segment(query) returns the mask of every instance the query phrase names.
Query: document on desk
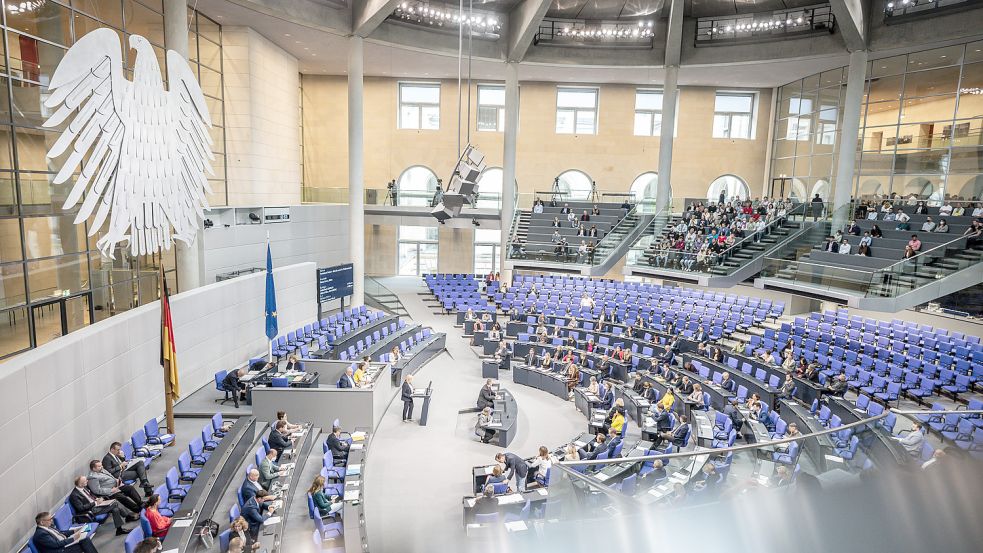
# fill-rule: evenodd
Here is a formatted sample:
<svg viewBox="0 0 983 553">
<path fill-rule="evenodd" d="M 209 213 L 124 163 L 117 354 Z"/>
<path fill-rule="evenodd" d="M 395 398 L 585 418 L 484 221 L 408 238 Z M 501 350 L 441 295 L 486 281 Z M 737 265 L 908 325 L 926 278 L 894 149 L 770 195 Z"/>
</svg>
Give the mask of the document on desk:
<svg viewBox="0 0 983 553">
<path fill-rule="evenodd" d="M 281 522 L 281 517 L 277 516 L 272 516 L 267 519 L 263 522 L 264 526 L 269 526 L 277 524 Z"/>
<path fill-rule="evenodd" d="M 548 494 L 548 489 L 546 488 L 538 488 L 540 489 L 536 490 L 539 495 L 543 496 L 547 496 Z"/>
<path fill-rule="evenodd" d="M 346 475 L 351 475 L 355 476 L 360 474 L 360 469 L 361 465 L 359 464 L 352 464 L 347 467 L 346 471 Z"/>
<path fill-rule="evenodd" d="M 350 445 L 349 450 L 361 450 L 364 448 L 364 444 L 360 443 L 354 443 Z"/>
<path fill-rule="evenodd" d="M 366 438 L 366 433 L 363 431 L 357 431 L 351 433 L 351 437 L 353 441 L 362 441 Z"/>
<path fill-rule="evenodd" d="M 507 495 L 499 496 L 498 499 L 498 505 L 507 505 L 521 503 L 525 501 L 522 495 L 517 493 Z"/>
<path fill-rule="evenodd" d="M 359 499 L 360 494 L 360 490 L 356 489 L 346 489 L 344 495 L 344 501 L 354 501 Z"/>
<path fill-rule="evenodd" d="M 521 520 L 516 521 L 505 522 L 505 527 L 508 532 L 517 532 L 526 531 L 528 528 L 525 522 Z"/>
<path fill-rule="evenodd" d="M 578 440 L 578 441 L 573 442 L 573 446 L 574 444 L 577 448 L 581 448 L 585 446 L 586 444 L 585 442 L 581 441 Z"/>
<path fill-rule="evenodd" d="M 283 463 L 279 465 L 282 470 L 291 470 L 295 467 L 295 463 Z"/>
<path fill-rule="evenodd" d="M 179 528 L 188 527 L 192 525 L 192 518 L 183 518 L 181 519 L 172 519 L 171 527 L 175 528 Z"/>
</svg>

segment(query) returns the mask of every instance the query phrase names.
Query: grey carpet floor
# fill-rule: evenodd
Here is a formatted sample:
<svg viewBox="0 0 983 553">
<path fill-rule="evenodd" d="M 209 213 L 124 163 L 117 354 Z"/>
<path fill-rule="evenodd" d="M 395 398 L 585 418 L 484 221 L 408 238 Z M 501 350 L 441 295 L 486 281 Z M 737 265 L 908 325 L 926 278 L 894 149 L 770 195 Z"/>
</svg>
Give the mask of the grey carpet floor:
<svg viewBox="0 0 983 553">
<path fill-rule="evenodd" d="M 482 383 L 479 357 L 462 336 L 463 329 L 453 327 L 454 317 L 433 314 L 434 309 L 424 303 L 425 286 L 421 279 L 413 277 L 392 277 L 381 281 L 398 295 L 414 320 L 447 334 L 447 351 L 426 365 L 416 376 L 416 386 L 424 386 L 432 379 L 434 390 L 427 427 L 400 421 L 402 404 L 397 400 L 392 403 L 372 440 L 365 473 L 365 512 L 370 551 L 377 552 L 451 551 L 465 548 L 461 498 L 471 491 L 471 470 L 473 466 L 491 463 L 498 447 L 479 443 L 470 431 L 475 415 L 460 416 L 457 411 L 474 406 Z M 533 456 L 541 444 L 553 449 L 588 429 L 585 417 L 576 410 L 572 402 L 565 402 L 537 389 L 512 385 L 509 373 L 503 372 L 503 386 L 511 391 L 517 400 L 519 411 L 517 436 L 508 449 L 522 456 Z"/>
</svg>

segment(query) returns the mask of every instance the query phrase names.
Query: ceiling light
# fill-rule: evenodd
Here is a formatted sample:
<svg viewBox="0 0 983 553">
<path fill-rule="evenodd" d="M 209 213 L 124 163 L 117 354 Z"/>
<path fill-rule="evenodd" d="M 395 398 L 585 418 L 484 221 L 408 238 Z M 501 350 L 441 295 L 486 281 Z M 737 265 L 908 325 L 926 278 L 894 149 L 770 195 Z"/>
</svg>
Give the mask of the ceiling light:
<svg viewBox="0 0 983 553">
<path fill-rule="evenodd" d="M 887 5 L 888 10 L 889 9 L 893 9 L 894 8 L 894 4 L 893 2 L 889 2 Z"/>
</svg>

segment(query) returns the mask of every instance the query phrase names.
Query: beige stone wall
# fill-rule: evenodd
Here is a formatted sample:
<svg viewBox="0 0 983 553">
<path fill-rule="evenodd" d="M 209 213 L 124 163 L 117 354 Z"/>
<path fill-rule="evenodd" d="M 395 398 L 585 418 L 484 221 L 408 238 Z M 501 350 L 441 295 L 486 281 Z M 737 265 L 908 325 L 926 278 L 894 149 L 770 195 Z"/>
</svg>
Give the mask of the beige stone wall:
<svg viewBox="0 0 983 553">
<path fill-rule="evenodd" d="M 597 135 L 559 135 L 555 133 L 556 83 L 526 82 L 520 84 L 520 129 L 517 150 L 517 179 L 521 193 L 548 189 L 554 177 L 568 169 L 579 169 L 591 176 L 602 190 L 626 192 L 634 178 L 644 172 L 657 170 L 659 137 L 633 137 L 634 96 L 636 85 L 600 85 Z M 772 90 L 758 90 L 755 138 L 748 140 L 712 139 L 712 121 L 715 88 L 685 87 L 681 89 L 677 135 L 674 147 L 673 181 L 674 197 L 703 196 L 711 181 L 722 174 L 734 174 L 745 180 L 755 196 L 763 189 Z M 441 81 L 441 118 L 439 130 L 397 130 L 397 79 L 366 77 L 364 91 L 365 188 L 381 188 L 411 165 L 426 165 L 445 180 L 457 156 L 456 81 Z M 305 186 L 327 188 L 347 188 L 347 85 L 344 76 L 303 76 Z M 503 133 L 472 131 L 472 141 L 485 153 L 488 166 L 501 166 Z M 477 95 L 473 90 L 471 116 L 475 118 Z"/>
<path fill-rule="evenodd" d="M 470 228 L 449 228 L 443 225 L 438 232 L 438 270 L 442 273 L 473 273 L 474 257 L 473 249 L 474 231 Z"/>
</svg>

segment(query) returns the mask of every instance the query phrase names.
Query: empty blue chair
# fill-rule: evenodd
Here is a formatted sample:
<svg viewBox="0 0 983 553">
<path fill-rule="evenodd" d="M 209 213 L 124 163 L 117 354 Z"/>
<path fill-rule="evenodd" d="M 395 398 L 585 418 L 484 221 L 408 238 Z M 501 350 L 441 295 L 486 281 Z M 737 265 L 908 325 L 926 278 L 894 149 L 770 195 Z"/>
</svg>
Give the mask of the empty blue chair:
<svg viewBox="0 0 983 553">
<path fill-rule="evenodd" d="M 227 529 L 222 532 L 219 535 L 220 553 L 226 553 L 228 550 L 231 537 L 231 529 Z"/>
<path fill-rule="evenodd" d="M 192 466 L 200 466 L 205 464 L 210 456 L 210 453 L 206 452 L 202 441 L 200 438 L 196 438 L 189 443 L 188 450 L 191 457 Z"/>
<path fill-rule="evenodd" d="M 216 440 L 212 439 L 212 428 L 210 423 L 202 427 L 201 434 L 202 441 L 204 449 L 207 451 L 213 450 L 217 447 L 218 443 Z"/>
<path fill-rule="evenodd" d="M 132 529 L 127 535 L 124 541 L 124 547 L 125 553 L 133 553 L 136 547 L 145 537 L 143 529 L 139 526 Z"/>
<path fill-rule="evenodd" d="M 177 462 L 177 466 L 179 474 L 179 481 L 184 482 L 193 482 L 198 476 L 201 469 L 192 467 L 191 462 L 191 458 L 189 452 L 185 451 L 180 454 Z"/>
<path fill-rule="evenodd" d="M 161 449 L 154 447 L 148 447 L 145 431 L 141 428 L 131 436 L 131 442 L 133 446 L 135 455 L 139 457 L 156 457 L 162 454 Z"/>
<path fill-rule="evenodd" d="M 241 515 L 241 511 L 240 506 L 237 504 L 231 507 L 229 511 L 229 521 L 230 523 Z"/>
<path fill-rule="evenodd" d="M 175 499 L 181 502 L 187 494 L 190 488 L 190 484 L 181 484 L 179 481 L 179 474 L 176 468 L 172 467 L 167 472 L 165 476 L 165 484 L 168 490 L 168 499 Z"/>
</svg>

